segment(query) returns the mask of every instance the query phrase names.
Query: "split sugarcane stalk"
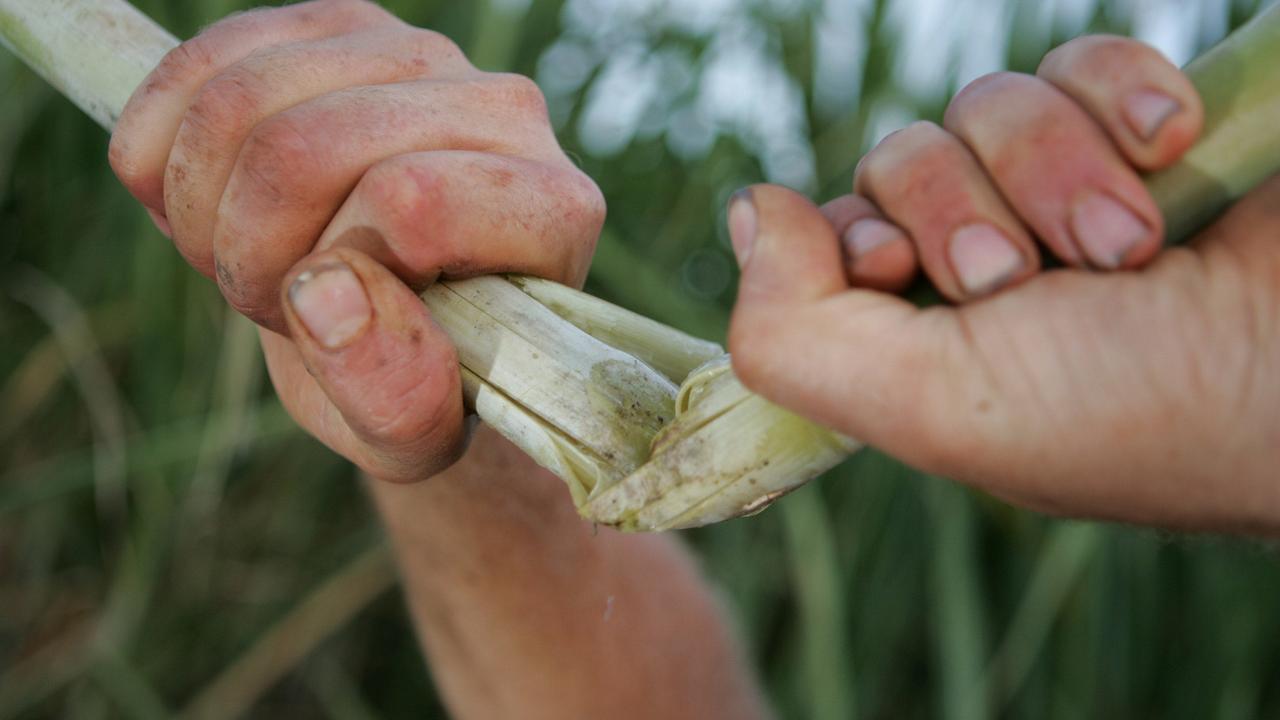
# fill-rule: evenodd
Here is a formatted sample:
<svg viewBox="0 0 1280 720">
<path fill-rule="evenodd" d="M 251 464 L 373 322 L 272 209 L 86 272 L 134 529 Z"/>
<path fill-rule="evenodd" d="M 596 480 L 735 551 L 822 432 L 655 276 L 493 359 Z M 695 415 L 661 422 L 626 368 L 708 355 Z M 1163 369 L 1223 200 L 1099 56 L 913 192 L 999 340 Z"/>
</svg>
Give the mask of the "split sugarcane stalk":
<svg viewBox="0 0 1280 720">
<path fill-rule="evenodd" d="M 424 301 L 458 347 L 465 395 L 480 417 L 565 481 L 580 512 L 590 520 L 627 530 L 647 531 L 696 526 L 755 512 L 844 459 L 861 445 L 791 413 L 747 391 L 734 376 L 722 348 L 572 289 L 532 277 L 494 277 L 438 283 L 423 294 Z M 1280 167 L 1280 72 L 1280 7 L 1272 7 L 1186 68 L 1206 104 L 1206 131 L 1200 142 L 1175 166 L 1146 180 L 1165 216 L 1171 240 L 1184 239 Z M 123 0 L 0 0 L 0 40 L 107 129 L 112 128 L 131 92 L 178 41 Z"/>
</svg>

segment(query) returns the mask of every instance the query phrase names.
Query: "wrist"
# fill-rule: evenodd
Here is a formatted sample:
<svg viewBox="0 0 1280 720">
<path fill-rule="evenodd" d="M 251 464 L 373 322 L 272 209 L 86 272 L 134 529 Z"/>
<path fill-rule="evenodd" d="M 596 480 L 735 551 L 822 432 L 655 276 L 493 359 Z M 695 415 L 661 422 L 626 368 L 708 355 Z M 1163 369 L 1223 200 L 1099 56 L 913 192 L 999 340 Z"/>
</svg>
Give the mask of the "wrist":
<svg viewBox="0 0 1280 720">
<path fill-rule="evenodd" d="M 502 474 L 506 477 L 500 482 L 473 482 L 472 492 L 493 492 L 508 496 L 547 496 L 568 501 L 569 495 L 562 481 L 544 469 L 494 429 L 474 416 L 468 416 L 464 433 L 463 448 L 456 462 L 436 473 L 423 472 L 419 477 L 409 473 L 399 478 L 391 478 L 368 472 L 362 473 L 373 486 L 411 487 L 426 484 L 453 483 Z"/>
<path fill-rule="evenodd" d="M 378 510 L 394 539 L 399 540 L 401 535 L 412 534 L 418 542 L 426 534 L 443 536 L 457 533 L 488 532 L 495 525 L 504 525 L 509 529 L 520 526 L 533 526 L 542 535 L 564 534 L 575 538 L 589 530 L 589 524 L 580 518 L 562 481 L 541 467 L 490 427 L 478 423 L 470 434 L 469 444 L 461 459 L 444 471 L 414 483 L 390 482 L 371 477 L 367 484 Z"/>
</svg>

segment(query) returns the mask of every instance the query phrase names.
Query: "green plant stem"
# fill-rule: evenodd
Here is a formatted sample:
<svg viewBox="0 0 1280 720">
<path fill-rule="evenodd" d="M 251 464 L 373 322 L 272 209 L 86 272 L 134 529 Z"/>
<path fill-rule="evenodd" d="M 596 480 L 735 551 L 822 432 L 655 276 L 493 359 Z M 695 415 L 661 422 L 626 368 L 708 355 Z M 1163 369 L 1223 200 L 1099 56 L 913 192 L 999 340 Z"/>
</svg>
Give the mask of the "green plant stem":
<svg viewBox="0 0 1280 720">
<path fill-rule="evenodd" d="M 1280 115 L 1280 5 L 1273 5 L 1187 66 L 1186 71 L 1201 96 L 1205 107 L 1205 131 L 1195 146 L 1173 167 L 1147 177 L 1146 182 L 1165 218 L 1167 242 L 1183 242 L 1262 181 L 1280 171 L 1280 131 L 1276 130 Z"/>
</svg>

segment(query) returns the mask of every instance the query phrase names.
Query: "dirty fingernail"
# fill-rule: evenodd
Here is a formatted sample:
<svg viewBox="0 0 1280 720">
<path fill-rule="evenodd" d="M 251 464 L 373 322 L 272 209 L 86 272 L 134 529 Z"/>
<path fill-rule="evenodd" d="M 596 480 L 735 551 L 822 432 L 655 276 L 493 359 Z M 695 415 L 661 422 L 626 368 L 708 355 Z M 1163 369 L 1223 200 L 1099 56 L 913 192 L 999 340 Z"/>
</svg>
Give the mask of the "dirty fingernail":
<svg viewBox="0 0 1280 720">
<path fill-rule="evenodd" d="M 992 225 L 980 223 L 961 227 L 951 235 L 948 251 L 952 265 L 965 292 L 972 296 L 983 295 L 999 288 L 1011 280 L 1023 269 L 1026 260 L 1005 234 Z"/>
<path fill-rule="evenodd" d="M 1122 266 L 1128 254 L 1150 234 L 1150 227 L 1134 212 L 1118 201 L 1102 193 L 1094 193 L 1077 202 L 1072 211 L 1070 222 L 1073 236 L 1092 264 L 1103 269 L 1116 269 Z"/>
<path fill-rule="evenodd" d="M 757 215 L 750 189 L 743 189 L 735 193 L 730 199 L 727 214 L 729 232 L 736 259 L 740 268 L 745 267 L 753 249 L 758 229 Z"/>
<path fill-rule="evenodd" d="M 288 294 L 290 303 L 311 336 L 327 350 L 339 349 L 360 335 L 372 318 L 372 308 L 365 290 L 359 279 L 346 263 L 336 262 L 318 266 L 302 273 L 292 284 Z"/>
<path fill-rule="evenodd" d="M 1167 120 L 1181 109 L 1181 105 L 1178 101 L 1166 94 L 1155 90 L 1143 89 L 1130 94 L 1123 102 L 1123 112 L 1128 123 L 1135 134 L 1143 141 L 1151 141 Z"/>
<path fill-rule="evenodd" d="M 855 222 L 844 232 L 842 239 L 846 252 L 851 260 L 855 262 L 860 258 L 867 256 L 876 249 L 894 242 L 907 239 L 905 233 L 895 226 L 885 221 L 874 218 L 865 218 Z"/>
</svg>

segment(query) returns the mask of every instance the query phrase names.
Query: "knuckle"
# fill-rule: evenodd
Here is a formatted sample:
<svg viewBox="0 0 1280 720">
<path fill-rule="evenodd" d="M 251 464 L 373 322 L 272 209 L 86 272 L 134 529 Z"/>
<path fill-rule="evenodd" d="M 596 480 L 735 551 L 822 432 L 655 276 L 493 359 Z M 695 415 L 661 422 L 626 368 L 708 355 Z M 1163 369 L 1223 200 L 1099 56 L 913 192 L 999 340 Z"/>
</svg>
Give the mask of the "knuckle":
<svg viewBox="0 0 1280 720">
<path fill-rule="evenodd" d="M 899 153 L 903 152 L 910 153 L 925 149 L 942 146 L 949 137 L 948 133 L 936 124 L 930 121 L 916 121 L 887 136 L 881 144 L 887 147 L 890 151 Z"/>
<path fill-rule="evenodd" d="M 566 203 L 565 214 L 574 225 L 589 231 L 594 236 L 603 224 L 607 214 L 607 205 L 603 193 L 595 181 L 585 174 L 575 169 L 567 175 L 564 182 Z"/>
<path fill-rule="evenodd" d="M 305 194 L 319 171 L 318 164 L 320 157 L 307 137 L 305 129 L 299 126 L 298 122 L 286 114 L 274 117 L 255 128 L 246 141 L 239 162 L 240 170 L 251 186 L 251 195 L 268 207 L 289 204 Z"/>
<path fill-rule="evenodd" d="M 183 123 L 205 134 L 219 136 L 232 132 L 257 116 L 262 105 L 264 94 L 260 81 L 251 73 L 237 67 L 229 70 L 210 80 L 198 93 L 187 113 Z"/>
<path fill-rule="evenodd" d="M 237 259 L 219 255 L 214 260 L 214 275 L 219 288 L 226 302 L 237 312 L 261 324 L 275 308 L 276 293 L 274 283 L 266 283 L 252 277 L 244 264 Z"/>
<path fill-rule="evenodd" d="M 970 82 L 955 95 L 949 104 L 945 113 L 945 123 L 949 128 L 956 124 L 963 125 L 969 121 L 974 111 L 989 107 L 1000 97 L 1010 93 L 1025 92 L 1028 88 L 1028 82 L 1033 80 L 1030 76 L 1012 72 L 1002 71 L 984 75 Z"/>
<path fill-rule="evenodd" d="M 552 227 L 561 226 L 569 228 L 563 235 L 561 259 L 558 265 L 562 270 L 561 281 L 573 284 L 586 276 L 606 215 L 606 204 L 603 194 L 594 181 L 584 174 L 574 169 L 561 185 L 562 200 Z"/>
<path fill-rule="evenodd" d="M 116 132 L 111 137 L 108 150 L 108 162 L 114 173 L 124 186 L 136 195 L 141 187 L 152 182 L 161 177 L 163 170 L 159 168 L 148 168 L 143 166 L 140 159 L 136 155 L 134 143 L 128 138 L 124 132 Z"/>
<path fill-rule="evenodd" d="M 1037 74 L 1044 76 L 1058 78 L 1069 76 L 1073 74 L 1080 55 L 1080 46 L 1083 42 L 1087 42 L 1089 38 L 1075 38 L 1052 49 L 1043 57 L 1037 69 Z"/>
<path fill-rule="evenodd" d="M 872 183 L 887 171 L 896 167 L 900 162 L 906 150 L 918 144 L 920 137 L 933 133 L 934 124 L 927 121 L 916 121 L 885 136 L 862 158 L 857 169 L 858 176 Z"/>
<path fill-rule="evenodd" d="M 284 6 L 264 8 L 249 12 L 261 12 L 286 14 L 296 23 L 303 25 L 318 25 L 324 23 L 337 22 L 341 25 L 345 20 L 347 25 L 357 22 L 392 17 L 390 13 L 371 0 L 308 0 Z"/>
<path fill-rule="evenodd" d="M 217 60 L 214 45 L 207 34 L 201 34 L 177 46 L 165 54 L 152 74 L 152 85 L 163 85 L 212 68 Z"/>
<path fill-rule="evenodd" d="M 439 222 L 445 195 L 448 189 L 448 181 L 446 177 L 408 159 L 394 159 L 377 165 L 367 173 L 364 181 L 367 200 L 385 222 L 389 222 L 393 235 L 400 237 L 422 233 L 435 222 Z"/>
<path fill-rule="evenodd" d="M 464 52 L 456 42 L 444 34 L 427 29 L 414 27 L 410 29 L 415 45 L 424 56 L 438 65 L 468 65 L 469 63 Z"/>
<path fill-rule="evenodd" d="M 868 154 L 859 170 L 859 193 L 882 201 L 887 196 L 895 196 L 920 190 L 922 186 L 954 175 L 957 165 L 967 161 L 966 152 L 960 142 L 936 124 L 925 121 L 917 121 L 887 137 Z"/>
<path fill-rule="evenodd" d="M 946 128 L 962 139 L 992 174 L 1000 176 L 1009 168 L 1024 165 L 1027 148 L 1053 147 L 1059 143 L 1079 143 L 1081 128 L 1093 127 L 1082 110 L 1071 102 L 1064 94 L 1042 79 L 1024 74 L 1004 72 L 988 75 L 973 82 L 955 97 L 945 113 Z M 957 138 L 957 148 L 966 147 Z"/>
<path fill-rule="evenodd" d="M 547 117 L 547 105 L 545 97 L 540 88 L 533 80 L 526 76 L 513 73 L 496 73 L 490 79 L 490 89 L 499 103 L 511 109 L 519 115 L 527 117 L 531 116 L 539 119 Z"/>
<path fill-rule="evenodd" d="M 309 4 L 317 6 L 323 10 L 342 12 L 361 17 L 388 17 L 392 14 L 377 3 L 370 0 L 317 0 Z"/>
<path fill-rule="evenodd" d="M 1059 79 L 1068 79 L 1080 76 L 1112 75 L 1126 67 L 1131 67 L 1134 63 L 1162 57 L 1152 47 L 1134 39 L 1111 35 L 1090 35 L 1071 40 L 1051 50 L 1042 61 L 1036 73 Z"/>
<path fill-rule="evenodd" d="M 460 243 L 463 233 L 455 231 L 455 219 L 449 209 L 450 183 L 446 175 L 414 161 L 411 156 L 384 161 L 367 172 L 361 182 L 360 193 L 382 228 L 382 238 L 388 249 L 417 276 L 429 278 L 466 257 L 469 249 Z"/>
</svg>

